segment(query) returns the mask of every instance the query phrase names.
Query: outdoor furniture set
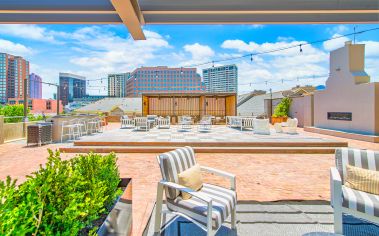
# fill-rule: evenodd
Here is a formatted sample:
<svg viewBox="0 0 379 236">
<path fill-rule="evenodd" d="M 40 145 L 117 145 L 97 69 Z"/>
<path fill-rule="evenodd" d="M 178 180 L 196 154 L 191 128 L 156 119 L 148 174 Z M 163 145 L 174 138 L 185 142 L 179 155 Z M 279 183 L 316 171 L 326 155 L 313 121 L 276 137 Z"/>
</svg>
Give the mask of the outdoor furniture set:
<svg viewBox="0 0 379 236">
<path fill-rule="evenodd" d="M 162 214 L 170 213 L 188 220 L 207 232 L 207 235 L 215 235 L 229 216 L 232 230 L 236 230 L 236 208 L 237 204 L 236 187 L 236 178 L 233 174 L 207 167 L 201 166 L 196 162 L 194 150 L 190 147 L 183 147 L 157 156 L 158 163 L 162 174 L 162 180 L 158 182 L 156 202 L 154 232 L 158 234 L 161 232 Z M 334 209 L 334 232 L 339 235 L 343 235 L 343 214 L 348 214 L 379 225 L 379 151 L 374 151 L 349 148 L 338 148 L 335 153 L 335 167 L 331 168 L 330 173 L 331 205 Z M 201 171 L 208 172 L 226 178 L 230 181 L 230 187 L 226 188 L 202 182 Z M 162 211 L 163 199 L 165 193 L 167 210 Z"/>
<path fill-rule="evenodd" d="M 241 131 L 249 128 L 253 130 L 254 134 L 264 134 L 269 135 L 270 133 L 270 124 L 269 119 L 258 119 L 257 117 L 247 116 L 227 116 L 226 119 L 226 125 L 231 128 L 240 128 Z M 283 133 L 283 127 L 286 127 L 286 133 L 291 134 L 297 134 L 297 131 L 298 121 L 295 117 L 294 119 L 288 118 L 287 122 L 281 123 L 276 123 L 274 126 L 276 133 Z"/>
<path fill-rule="evenodd" d="M 73 119 L 66 121 L 62 121 L 61 126 L 61 143 L 65 139 L 63 138 L 67 136 L 69 141 L 70 140 L 74 140 L 78 139 L 82 136 L 95 133 L 99 133 L 103 131 L 103 129 L 102 120 L 98 117 L 94 117 L 96 118 L 87 119 L 85 118 Z"/>
</svg>

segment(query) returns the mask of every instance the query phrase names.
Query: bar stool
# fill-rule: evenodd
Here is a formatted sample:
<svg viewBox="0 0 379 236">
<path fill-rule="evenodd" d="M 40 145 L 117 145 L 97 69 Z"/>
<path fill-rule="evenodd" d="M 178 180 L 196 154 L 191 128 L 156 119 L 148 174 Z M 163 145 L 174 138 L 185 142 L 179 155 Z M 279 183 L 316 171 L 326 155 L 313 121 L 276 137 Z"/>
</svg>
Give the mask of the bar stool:
<svg viewBox="0 0 379 236">
<path fill-rule="evenodd" d="M 78 128 L 79 126 L 80 136 L 86 135 L 84 134 L 87 134 L 87 129 L 86 120 L 84 119 L 78 119 L 77 122 Z"/>
<path fill-rule="evenodd" d="M 94 119 L 89 119 L 87 122 L 87 130 L 88 134 L 91 134 L 97 132 L 98 128 L 98 120 L 97 122 L 96 118 L 92 118 Z"/>
<path fill-rule="evenodd" d="M 72 121 L 63 121 L 61 125 L 61 142 L 63 142 L 63 138 L 64 136 L 68 136 L 69 139 L 67 140 L 75 140 L 75 137 L 80 135 L 79 134 L 78 126 L 72 123 Z M 67 131 L 69 132 L 64 132 Z"/>
</svg>

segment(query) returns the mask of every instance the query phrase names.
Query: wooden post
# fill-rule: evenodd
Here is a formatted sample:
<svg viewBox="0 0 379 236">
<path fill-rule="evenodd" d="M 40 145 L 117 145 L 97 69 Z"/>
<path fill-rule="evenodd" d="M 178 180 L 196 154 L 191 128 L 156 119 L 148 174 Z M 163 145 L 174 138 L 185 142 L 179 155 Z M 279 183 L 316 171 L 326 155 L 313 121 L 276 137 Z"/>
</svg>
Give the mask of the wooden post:
<svg viewBox="0 0 379 236">
<path fill-rule="evenodd" d="M 23 87 L 24 95 L 23 93 L 24 99 L 24 110 L 23 127 L 23 137 L 26 137 L 27 133 L 27 128 L 28 116 L 27 118 L 28 112 L 28 83 L 27 79 L 24 79 L 24 85 L 23 83 L 24 89 Z"/>
<path fill-rule="evenodd" d="M 4 116 L 1 116 L 0 114 L 0 144 L 3 144 L 5 139 L 4 130 Z"/>
<path fill-rule="evenodd" d="M 59 112 L 60 106 L 59 102 L 60 100 L 60 88 L 58 84 L 57 87 L 57 98 L 56 96 L 57 102 L 57 115 L 59 115 L 60 111 Z"/>
</svg>

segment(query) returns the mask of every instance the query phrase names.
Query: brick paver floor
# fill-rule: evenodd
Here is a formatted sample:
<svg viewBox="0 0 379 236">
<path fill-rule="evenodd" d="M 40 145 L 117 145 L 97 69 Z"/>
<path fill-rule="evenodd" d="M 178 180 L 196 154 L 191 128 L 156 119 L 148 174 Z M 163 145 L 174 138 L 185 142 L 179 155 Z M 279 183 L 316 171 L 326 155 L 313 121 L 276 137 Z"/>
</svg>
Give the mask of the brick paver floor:
<svg viewBox="0 0 379 236">
<path fill-rule="evenodd" d="M 271 154 L 204 154 L 197 154 L 197 159 L 200 164 L 224 170 L 236 174 L 237 178 L 238 201 L 260 201 L 264 202 L 282 200 L 329 200 L 329 168 L 334 165 L 334 155 L 319 155 L 303 154 L 299 155 Z M 156 185 L 161 176 L 155 158 L 156 154 L 118 154 L 121 177 L 133 177 L 133 234 L 138 236 L 142 234 L 154 205 L 156 192 Z M 38 169 L 39 165 L 46 162 L 47 148 L 56 149 L 61 145 L 53 144 L 40 147 L 25 147 L 25 141 L 19 141 L 0 145 L 0 179 L 4 180 L 8 174 L 22 182 L 26 175 Z M 307 135 L 340 140 L 349 142 L 349 146 L 370 149 L 379 150 L 379 144 L 370 143 L 333 137 L 317 134 L 307 133 Z M 225 185 L 226 181 L 211 175 L 205 175 L 205 181 Z M 74 154 L 62 154 L 63 158 L 70 158 Z"/>
</svg>

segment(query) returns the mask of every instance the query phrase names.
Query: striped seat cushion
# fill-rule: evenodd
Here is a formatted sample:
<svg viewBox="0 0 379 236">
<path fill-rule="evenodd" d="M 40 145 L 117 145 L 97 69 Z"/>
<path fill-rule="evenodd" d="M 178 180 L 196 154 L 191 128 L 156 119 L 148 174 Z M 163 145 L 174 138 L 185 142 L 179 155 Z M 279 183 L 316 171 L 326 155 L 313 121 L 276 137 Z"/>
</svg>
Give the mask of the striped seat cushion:
<svg viewBox="0 0 379 236">
<path fill-rule="evenodd" d="M 161 173 L 164 180 L 169 182 L 173 182 L 179 184 L 178 173 L 182 172 L 195 165 L 196 163 L 194 151 L 191 147 L 184 147 L 168 152 L 159 155 Z M 169 188 L 165 188 L 166 194 L 167 199 L 175 199 L 181 193 L 177 190 Z"/>
<path fill-rule="evenodd" d="M 204 183 L 202 188 L 199 192 L 203 193 L 212 199 L 212 211 L 212 223 L 213 229 L 218 229 L 222 224 L 229 216 L 236 205 L 236 194 L 234 191 L 217 186 L 209 184 Z M 187 200 L 183 200 L 180 196 L 174 200 L 170 199 L 167 200 L 167 206 L 170 210 L 178 212 L 186 215 L 197 221 L 202 225 L 206 226 L 207 218 L 207 204 L 203 201 L 197 198 L 193 197 Z"/>
<path fill-rule="evenodd" d="M 349 188 L 345 186 L 342 186 L 343 200 L 342 205 L 347 208 L 356 210 L 360 212 L 379 217 L 379 196 L 377 195 L 372 194 Z"/>
<path fill-rule="evenodd" d="M 341 176 L 342 181 L 344 184 L 344 178 L 346 178 L 346 165 L 348 164 L 352 166 L 359 167 L 365 169 L 377 171 L 379 171 L 379 152 L 375 151 L 368 150 L 364 150 L 348 148 L 339 148 L 341 149 L 336 149 L 335 157 L 336 161 L 336 166 Z"/>
</svg>

